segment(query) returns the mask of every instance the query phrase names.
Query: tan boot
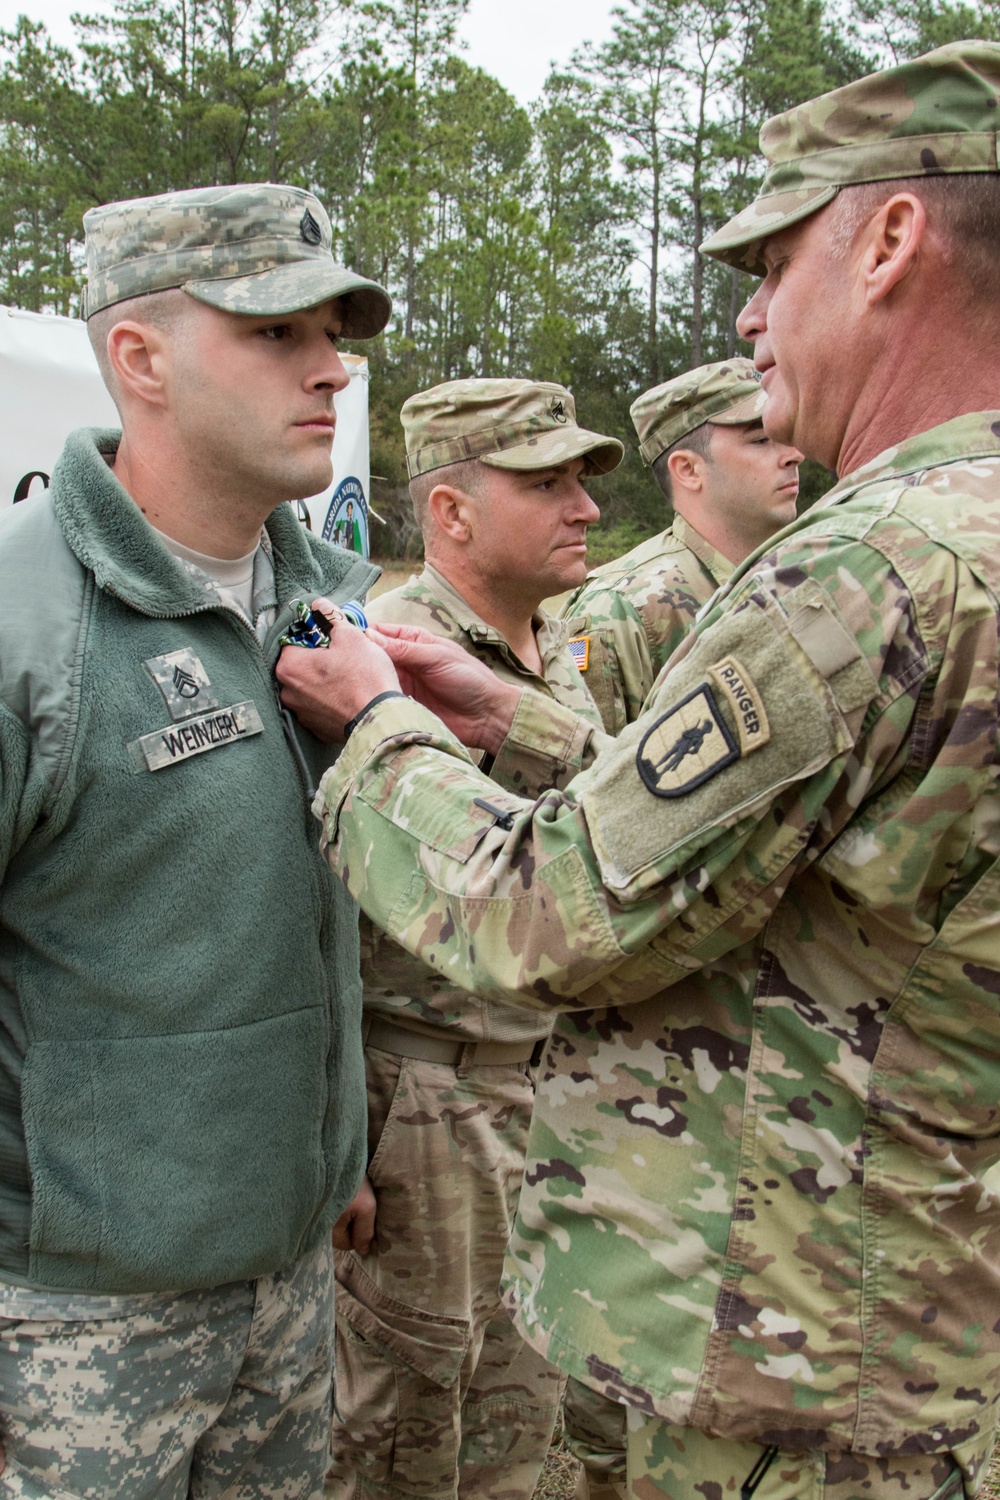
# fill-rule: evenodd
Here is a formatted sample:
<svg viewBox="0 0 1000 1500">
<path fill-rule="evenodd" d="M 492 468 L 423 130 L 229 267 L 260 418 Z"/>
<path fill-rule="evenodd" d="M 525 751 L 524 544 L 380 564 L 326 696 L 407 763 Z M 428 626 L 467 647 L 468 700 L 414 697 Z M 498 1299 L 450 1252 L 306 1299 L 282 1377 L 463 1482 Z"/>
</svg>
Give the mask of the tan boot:
<svg viewBox="0 0 1000 1500">
<path fill-rule="evenodd" d="M 598 1470 L 588 1469 L 581 1464 L 578 1472 L 574 1494 L 574 1500 L 628 1500 L 628 1491 L 625 1475 L 617 1476 Z"/>
</svg>

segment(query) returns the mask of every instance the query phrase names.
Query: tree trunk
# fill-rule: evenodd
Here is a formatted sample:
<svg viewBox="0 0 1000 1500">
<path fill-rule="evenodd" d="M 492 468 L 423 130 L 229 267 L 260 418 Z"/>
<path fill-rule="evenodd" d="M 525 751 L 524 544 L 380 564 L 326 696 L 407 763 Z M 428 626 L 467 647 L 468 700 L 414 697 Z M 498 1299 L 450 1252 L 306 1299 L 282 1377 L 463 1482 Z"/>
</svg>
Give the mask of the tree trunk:
<svg viewBox="0 0 1000 1500">
<path fill-rule="evenodd" d="M 648 369 L 650 385 L 654 386 L 660 383 L 660 364 L 658 342 L 657 306 L 658 300 L 658 268 L 660 237 L 660 185 L 661 171 L 658 158 L 654 154 L 653 171 L 651 244 L 649 302 L 647 328 L 648 350 Z"/>
</svg>

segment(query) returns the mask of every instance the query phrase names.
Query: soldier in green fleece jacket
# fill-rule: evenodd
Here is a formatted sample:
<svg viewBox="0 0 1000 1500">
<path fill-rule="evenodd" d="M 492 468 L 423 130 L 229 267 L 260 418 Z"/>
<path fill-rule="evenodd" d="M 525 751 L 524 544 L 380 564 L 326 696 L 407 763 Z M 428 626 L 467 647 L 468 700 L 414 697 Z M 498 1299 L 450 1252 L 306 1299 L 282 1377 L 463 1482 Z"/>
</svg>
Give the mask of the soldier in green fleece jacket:
<svg viewBox="0 0 1000 1500">
<path fill-rule="evenodd" d="M 365 1130 L 356 908 L 317 857 L 308 796 L 332 755 L 280 709 L 272 669 L 295 602 L 321 592 L 338 601 L 364 592 L 376 570 L 308 535 L 283 502 L 319 492 L 330 480 L 334 393 L 348 382 L 336 341 L 377 334 L 391 311 L 385 290 L 333 263 L 330 222 L 314 196 L 294 187 L 252 185 L 202 189 L 106 206 L 88 213 L 86 310 L 97 355 L 124 430 L 72 434 L 47 493 L 0 518 L 0 1413 L 6 1464 L 2 1492 L 16 1495 L 308 1497 L 322 1492 L 330 1424 L 332 1315 L 330 1228 L 361 1179 Z"/>
</svg>

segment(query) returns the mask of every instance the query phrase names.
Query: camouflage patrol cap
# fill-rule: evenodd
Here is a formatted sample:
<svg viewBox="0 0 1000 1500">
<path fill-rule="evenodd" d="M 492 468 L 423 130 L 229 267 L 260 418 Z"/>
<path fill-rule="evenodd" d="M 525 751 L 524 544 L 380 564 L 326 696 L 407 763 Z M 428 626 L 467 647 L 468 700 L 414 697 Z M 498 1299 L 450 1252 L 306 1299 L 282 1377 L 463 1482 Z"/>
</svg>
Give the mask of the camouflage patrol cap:
<svg viewBox="0 0 1000 1500">
<path fill-rule="evenodd" d="M 766 274 L 759 255 L 762 241 L 813 214 L 832 200 L 843 185 L 944 174 L 998 172 L 997 132 L 1000 97 L 1000 44 L 971 39 L 942 46 L 922 56 L 865 77 L 766 121 L 760 132 L 760 146 L 769 164 L 758 199 L 705 241 L 701 252 L 757 275 Z"/>
<path fill-rule="evenodd" d="M 87 279 L 82 300 L 85 318 L 122 300 L 177 287 L 203 303 L 238 314 L 271 316 L 298 311 L 338 297 L 344 300 L 344 337 L 371 338 L 387 324 L 392 302 L 384 288 L 336 263 L 333 258 L 331 222 L 316 197 L 300 188 L 273 184 L 244 184 L 187 190 L 103 205 L 85 213 Z"/>
<path fill-rule="evenodd" d="M 616 468 L 625 454 L 621 441 L 582 429 L 576 423 L 574 399 L 562 385 L 513 379 L 468 379 L 446 382 L 410 397 L 401 409 L 410 478 L 458 462 L 475 459 L 493 467 L 521 471 L 538 470 L 584 457 L 587 473 L 606 473 Z"/>
<path fill-rule="evenodd" d="M 640 453 L 647 466 L 686 435 L 707 422 L 722 425 L 741 425 L 759 420 L 767 398 L 751 359 L 736 357 L 727 361 L 705 365 L 687 372 L 643 393 L 631 406 L 630 413 L 639 439 Z"/>
</svg>

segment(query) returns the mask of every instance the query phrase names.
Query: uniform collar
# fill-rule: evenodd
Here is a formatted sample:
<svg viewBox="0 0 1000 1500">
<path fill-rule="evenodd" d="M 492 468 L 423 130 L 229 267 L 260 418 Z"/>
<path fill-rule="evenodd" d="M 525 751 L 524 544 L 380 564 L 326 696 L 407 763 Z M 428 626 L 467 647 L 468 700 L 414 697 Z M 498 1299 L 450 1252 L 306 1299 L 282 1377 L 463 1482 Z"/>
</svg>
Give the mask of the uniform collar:
<svg viewBox="0 0 1000 1500">
<path fill-rule="evenodd" d="M 818 502 L 816 509 L 822 509 L 839 504 L 867 485 L 893 479 L 902 479 L 948 463 L 977 456 L 990 457 L 1000 456 L 1000 410 L 964 414 L 927 430 L 883 451 L 866 464 L 846 475 Z"/>
<path fill-rule="evenodd" d="M 674 536 L 684 544 L 704 565 L 718 586 L 725 582 L 733 573 L 734 565 L 697 531 L 695 527 L 681 515 L 675 512 L 671 529 Z"/>
<path fill-rule="evenodd" d="M 528 670 L 515 654 L 504 636 L 497 628 L 484 621 L 447 579 L 429 563 L 425 562 L 423 572 L 416 582 L 432 593 L 458 629 L 470 637 L 474 642 L 493 645 L 505 652 L 510 659 L 524 670 Z M 563 648 L 569 636 L 567 623 L 556 619 L 539 609 L 532 616 L 539 653 L 544 665 L 553 654 Z"/>
<path fill-rule="evenodd" d="M 80 429 L 71 433 L 52 474 L 52 505 L 68 545 L 100 585 L 140 612 L 156 616 L 174 616 L 218 605 L 218 597 L 209 580 L 204 585 L 164 547 L 109 467 L 120 441 L 120 431 L 107 429 Z M 363 593 L 378 574 L 378 569 L 364 560 L 312 541 L 288 505 L 278 505 L 265 522 L 279 595 L 337 590 L 340 598 Z"/>
</svg>

